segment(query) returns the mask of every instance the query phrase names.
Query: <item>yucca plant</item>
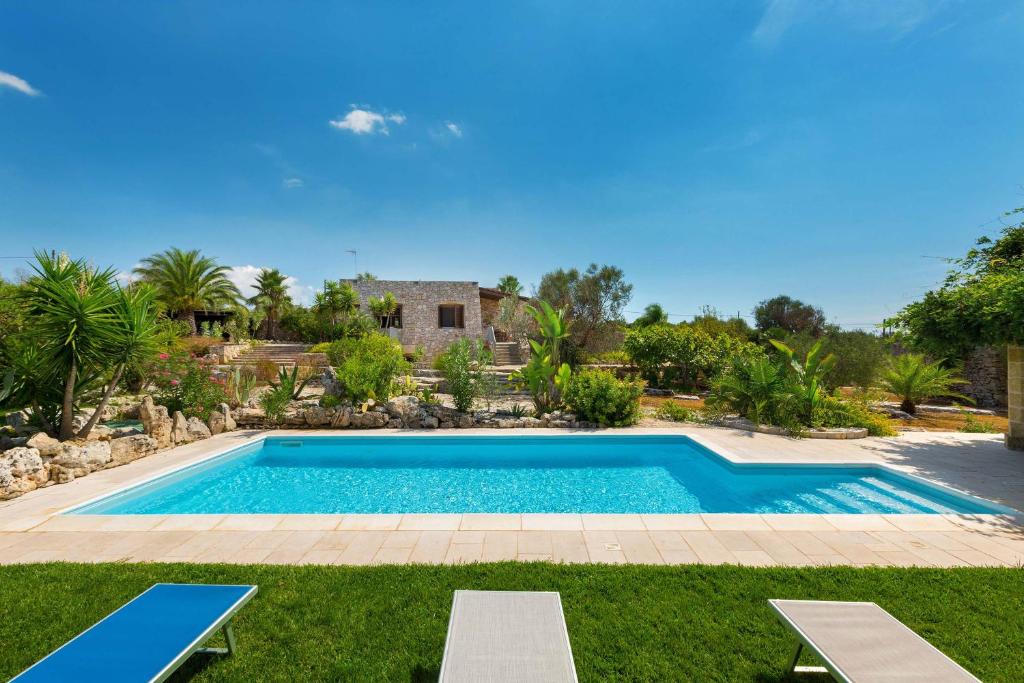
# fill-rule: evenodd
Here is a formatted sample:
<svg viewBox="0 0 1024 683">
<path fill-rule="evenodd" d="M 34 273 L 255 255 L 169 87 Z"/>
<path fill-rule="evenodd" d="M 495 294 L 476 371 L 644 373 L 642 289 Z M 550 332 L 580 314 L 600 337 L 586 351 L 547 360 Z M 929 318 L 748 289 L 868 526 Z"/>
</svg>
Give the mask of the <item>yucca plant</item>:
<svg viewBox="0 0 1024 683">
<path fill-rule="evenodd" d="M 946 397 L 974 402 L 971 398 L 953 390 L 954 386 L 966 384 L 966 380 L 958 376 L 954 370 L 942 366 L 941 362 L 929 362 L 923 355 L 908 353 L 894 358 L 890 361 L 889 366 L 883 373 L 880 382 L 881 388 L 901 398 L 900 409 L 909 414 L 916 414 L 917 404 L 929 398 Z"/>
</svg>

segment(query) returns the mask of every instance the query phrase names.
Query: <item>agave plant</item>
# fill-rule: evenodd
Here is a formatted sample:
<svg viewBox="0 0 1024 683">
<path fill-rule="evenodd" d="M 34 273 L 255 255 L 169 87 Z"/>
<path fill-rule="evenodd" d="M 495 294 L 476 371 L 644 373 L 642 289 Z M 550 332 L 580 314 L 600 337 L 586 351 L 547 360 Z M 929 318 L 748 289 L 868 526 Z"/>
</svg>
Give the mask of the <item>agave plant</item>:
<svg viewBox="0 0 1024 683">
<path fill-rule="evenodd" d="M 930 362 L 922 355 L 908 353 L 891 359 L 888 369 L 883 372 L 880 382 L 881 388 L 902 398 L 900 409 L 909 414 L 916 414 L 917 404 L 929 398 L 944 397 L 956 398 L 972 402 L 971 398 L 953 390 L 953 386 L 967 384 L 966 380 L 958 376 L 954 370 L 942 366 L 940 362 Z"/>
</svg>

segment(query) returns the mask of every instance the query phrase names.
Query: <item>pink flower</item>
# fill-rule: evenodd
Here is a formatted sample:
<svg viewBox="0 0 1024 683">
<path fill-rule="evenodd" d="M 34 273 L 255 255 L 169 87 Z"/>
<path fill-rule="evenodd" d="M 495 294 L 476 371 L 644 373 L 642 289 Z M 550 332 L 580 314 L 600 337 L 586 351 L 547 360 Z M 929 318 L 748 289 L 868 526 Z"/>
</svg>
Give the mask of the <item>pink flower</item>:
<svg viewBox="0 0 1024 683">
<path fill-rule="evenodd" d="M 175 386 L 179 384 L 179 380 L 175 379 L 172 379 L 169 383 L 173 386 Z"/>
<path fill-rule="evenodd" d="M 158 355 L 161 360 L 167 360 L 169 359 L 169 355 L 165 353 L 162 353 Z"/>
</svg>

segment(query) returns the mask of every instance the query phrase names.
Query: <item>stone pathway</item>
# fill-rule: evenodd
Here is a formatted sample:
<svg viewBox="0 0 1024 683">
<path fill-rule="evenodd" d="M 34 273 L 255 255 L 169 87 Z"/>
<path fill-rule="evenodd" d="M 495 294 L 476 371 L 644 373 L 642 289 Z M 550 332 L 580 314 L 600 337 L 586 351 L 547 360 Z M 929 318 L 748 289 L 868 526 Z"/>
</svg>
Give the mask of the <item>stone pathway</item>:
<svg viewBox="0 0 1024 683">
<path fill-rule="evenodd" d="M 861 566 L 1021 566 L 1024 562 L 1024 529 L 1021 518 L 995 515 L 756 515 L 734 514 L 684 515 L 456 514 L 361 515 L 208 515 L 66 516 L 59 511 L 205 458 L 212 454 L 262 437 L 262 432 L 234 432 L 162 453 L 62 485 L 39 490 L 0 505 L 0 564 L 62 560 L 87 562 L 138 561 L 312 564 L 451 563 L 501 560 L 665 564 L 688 563 L 805 566 L 838 564 Z M 998 439 L 987 435 L 908 434 L 896 439 L 820 442 L 707 428 L 670 430 L 692 436 L 738 462 L 883 462 L 1019 509 L 1024 506 L 1024 458 L 1004 450 Z M 494 430 L 457 430 L 444 436 L 478 433 L 494 436 Z M 665 434 L 666 430 L 630 429 L 611 432 Z M 531 437 L 547 430 L 529 430 Z"/>
</svg>

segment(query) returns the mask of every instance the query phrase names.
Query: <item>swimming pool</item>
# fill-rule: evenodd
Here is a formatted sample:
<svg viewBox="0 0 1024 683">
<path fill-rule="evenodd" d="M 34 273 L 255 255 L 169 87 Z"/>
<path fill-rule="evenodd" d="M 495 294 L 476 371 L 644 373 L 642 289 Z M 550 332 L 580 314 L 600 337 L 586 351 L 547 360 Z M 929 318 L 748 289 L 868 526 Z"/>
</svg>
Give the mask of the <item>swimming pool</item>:
<svg viewBox="0 0 1024 683">
<path fill-rule="evenodd" d="M 588 436 L 415 437 L 373 436 L 267 438 L 72 510 L 72 514 L 434 513 L 999 513 L 1006 508 L 876 466 L 752 465 L 732 463 L 685 436 Z"/>
</svg>

